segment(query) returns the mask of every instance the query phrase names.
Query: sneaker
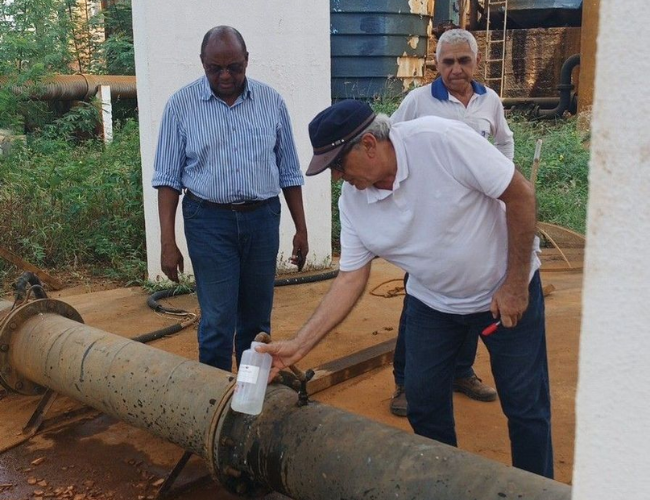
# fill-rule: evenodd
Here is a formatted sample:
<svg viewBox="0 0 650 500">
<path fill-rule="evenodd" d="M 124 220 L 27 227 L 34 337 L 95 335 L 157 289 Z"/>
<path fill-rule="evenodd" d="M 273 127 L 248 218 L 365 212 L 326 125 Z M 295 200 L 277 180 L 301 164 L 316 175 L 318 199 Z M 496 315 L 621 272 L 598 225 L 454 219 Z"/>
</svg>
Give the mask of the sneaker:
<svg viewBox="0 0 650 500">
<path fill-rule="evenodd" d="M 402 417 L 407 417 L 407 403 L 404 386 L 402 385 L 396 385 L 396 388 L 391 400 L 390 406 L 390 410 L 394 415 Z"/>
<path fill-rule="evenodd" d="M 490 402 L 497 399 L 497 392 L 494 388 L 482 383 L 482 380 L 475 375 L 465 378 L 459 378 L 454 380 L 453 389 L 456 392 L 460 392 L 475 400 L 486 402 Z"/>
</svg>

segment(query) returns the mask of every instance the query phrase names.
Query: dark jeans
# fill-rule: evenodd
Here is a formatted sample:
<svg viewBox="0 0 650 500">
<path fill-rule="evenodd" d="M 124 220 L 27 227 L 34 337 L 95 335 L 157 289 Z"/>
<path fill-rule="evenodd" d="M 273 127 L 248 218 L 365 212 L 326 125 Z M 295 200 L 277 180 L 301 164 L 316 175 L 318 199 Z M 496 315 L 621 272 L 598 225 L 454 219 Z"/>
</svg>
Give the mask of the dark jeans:
<svg viewBox="0 0 650 500">
<path fill-rule="evenodd" d="M 270 333 L 276 262 L 279 245 L 279 228 L 281 205 L 277 197 L 252 211 L 238 212 L 210 206 L 203 202 L 184 196 L 182 204 L 187 244 L 195 275 L 201 318 L 198 330 L 199 354 L 200 362 L 228 371 L 232 371 L 233 336 L 237 361 L 239 365 L 243 351 L 247 349 L 256 335 L 261 332 Z"/>
<path fill-rule="evenodd" d="M 477 334 L 472 336 L 467 336 L 461 347 L 456 364 L 454 378 L 467 378 L 474 375 L 473 365 L 475 360 L 478 344 L 478 331 Z M 393 364 L 393 372 L 395 383 L 403 386 L 406 360 L 404 335 L 406 319 L 407 297 L 405 297 L 399 323 L 398 334 L 394 353 Z M 408 272 L 404 278 L 404 288 L 408 280 Z"/>
<path fill-rule="evenodd" d="M 503 412 L 508 420 L 513 466 L 547 477 L 553 478 L 553 458 L 551 437 L 550 398 L 545 336 L 544 303 L 538 271 L 529 285 L 530 299 L 529 305 L 520 322 L 513 328 L 500 327 L 494 334 L 482 338 L 490 354 L 491 366 Z M 430 308 L 414 297 L 407 295 L 406 324 L 406 360 L 405 385 L 408 407 L 408 418 L 416 434 L 422 435 L 453 446 L 457 445 L 453 412 L 452 386 L 456 361 L 463 344 L 469 336 L 477 336 L 479 332 L 494 321 L 490 312 L 462 315 L 443 313 Z"/>
</svg>

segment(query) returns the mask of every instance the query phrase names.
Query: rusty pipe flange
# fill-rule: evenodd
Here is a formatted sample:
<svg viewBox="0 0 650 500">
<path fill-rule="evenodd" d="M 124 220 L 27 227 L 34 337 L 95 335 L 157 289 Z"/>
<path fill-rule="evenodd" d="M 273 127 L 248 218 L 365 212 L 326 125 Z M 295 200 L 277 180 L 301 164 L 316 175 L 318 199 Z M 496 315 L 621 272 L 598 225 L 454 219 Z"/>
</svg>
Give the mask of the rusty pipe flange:
<svg viewBox="0 0 650 500">
<path fill-rule="evenodd" d="M 251 478 L 230 466 L 233 454 L 238 453 L 236 439 L 231 436 L 231 430 L 236 419 L 255 418 L 234 412 L 230 407 L 236 382 L 233 376 L 233 384 L 219 404 L 211 424 L 206 444 L 207 448 L 206 453 L 209 468 L 214 479 L 231 492 L 240 496 L 251 497 L 261 497 L 269 493 L 270 489 L 252 480 Z M 300 381 L 293 373 L 281 371 L 273 384 L 283 385 L 297 392 L 300 388 Z M 273 385 L 270 385 L 267 390 L 272 390 Z"/>
<path fill-rule="evenodd" d="M 78 322 L 83 323 L 83 319 L 76 310 L 64 302 L 51 299 L 39 299 L 19 307 L 8 315 L 0 326 L 0 384 L 10 391 L 26 395 L 35 395 L 42 394 L 45 388 L 24 378 L 16 368 L 11 365 L 12 336 L 18 332 L 23 323 L 34 316 L 45 314 L 56 314 Z"/>
<path fill-rule="evenodd" d="M 221 400 L 218 404 L 209 427 L 205 441 L 205 456 L 207 460 L 209 469 L 213 478 L 218 480 L 218 474 L 216 469 L 215 442 L 218 438 L 217 435 L 219 431 L 220 423 L 222 422 L 224 415 L 230 411 L 230 406 L 236 383 L 236 378 L 234 375 L 229 378 L 231 385 L 225 392 Z"/>
<path fill-rule="evenodd" d="M 237 462 L 237 457 L 244 452 L 241 447 L 245 439 L 237 434 L 242 429 L 250 431 L 252 422 L 257 417 L 236 412 L 230 408 L 231 398 L 229 398 L 226 410 L 216 419 L 217 423 L 212 443 L 213 447 L 210 457 L 210 465 L 213 476 L 222 486 L 232 493 L 242 497 L 255 498 L 263 497 L 271 491 L 269 487 L 256 481 L 245 472 L 235 468 L 230 464 Z M 277 389 L 281 384 L 268 385 L 267 394 Z"/>
</svg>

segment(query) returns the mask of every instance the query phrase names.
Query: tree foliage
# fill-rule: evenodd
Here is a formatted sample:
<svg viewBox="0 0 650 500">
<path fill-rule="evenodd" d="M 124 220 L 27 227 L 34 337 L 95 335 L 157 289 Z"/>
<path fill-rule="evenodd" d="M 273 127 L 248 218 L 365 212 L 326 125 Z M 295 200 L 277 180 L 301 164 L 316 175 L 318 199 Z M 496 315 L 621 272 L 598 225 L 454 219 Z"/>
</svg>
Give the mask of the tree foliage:
<svg viewBox="0 0 650 500">
<path fill-rule="evenodd" d="M 39 126 L 52 121 L 58 114 L 48 105 L 31 99 L 30 86 L 36 92 L 38 85 L 52 75 L 84 73 L 97 74 L 134 74 L 133 51 L 133 40 L 131 24 L 131 9 L 129 4 L 117 4 L 100 13 L 92 13 L 90 0 L 5 0 L 0 5 L 0 72 L 2 76 L 0 92 L 0 126 L 19 130 L 35 123 Z M 29 90 L 19 93 L 15 92 L 18 87 Z"/>
</svg>

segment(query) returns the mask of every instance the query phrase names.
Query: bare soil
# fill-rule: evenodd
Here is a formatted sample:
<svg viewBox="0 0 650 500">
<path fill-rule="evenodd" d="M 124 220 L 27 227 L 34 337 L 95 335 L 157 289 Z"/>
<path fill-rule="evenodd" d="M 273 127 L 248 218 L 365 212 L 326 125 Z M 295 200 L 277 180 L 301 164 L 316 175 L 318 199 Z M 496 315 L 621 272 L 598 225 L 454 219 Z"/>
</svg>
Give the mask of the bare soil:
<svg viewBox="0 0 650 500">
<path fill-rule="evenodd" d="M 20 431 L 38 403 L 38 398 L 0 393 L 0 499 L 69 498 L 78 500 L 105 499 L 153 499 L 161 481 L 181 456 L 184 451 L 143 431 L 93 411 L 83 409 L 78 403 L 63 397 L 58 398 L 50 412 L 46 430 L 26 442 Z M 552 284 L 556 289 L 546 298 L 548 346 L 552 393 L 556 478 L 564 483 L 571 483 L 575 427 L 574 407 L 580 322 L 582 273 L 578 272 L 542 272 L 543 285 Z M 403 297 L 390 294 L 401 284 L 402 271 L 383 261 L 375 260 L 369 287 L 350 317 L 325 339 L 300 365 L 303 369 L 317 366 L 395 337 Z M 93 289 L 92 283 L 50 294 L 67 302 L 78 310 L 87 324 L 130 338 L 169 325 L 178 320 L 151 311 L 146 305 L 147 294 L 139 288 Z M 483 404 L 456 393 L 454 400 L 459 447 L 509 465 L 510 461 L 506 422 L 498 402 Z M 386 366 L 317 394 L 314 399 L 410 432 L 408 420 L 391 415 L 388 406 L 393 388 L 392 367 Z M 274 338 L 290 337 L 311 314 L 331 282 L 324 281 L 277 288 L 273 316 Z M 196 327 L 191 327 L 174 336 L 154 342 L 153 346 L 193 359 L 197 358 Z M 233 498 L 216 484 L 208 482 L 176 497 L 182 499 Z M 188 483 L 208 473 L 201 460 L 193 459 L 179 478 L 178 484 Z M 474 369 L 485 382 L 492 384 L 488 354 L 481 344 Z M 198 312 L 196 296 L 186 295 L 163 301 L 170 306 Z M 546 253 L 545 269 L 562 269 L 564 265 L 552 250 Z M 579 265 L 581 252 L 570 253 Z"/>
</svg>

